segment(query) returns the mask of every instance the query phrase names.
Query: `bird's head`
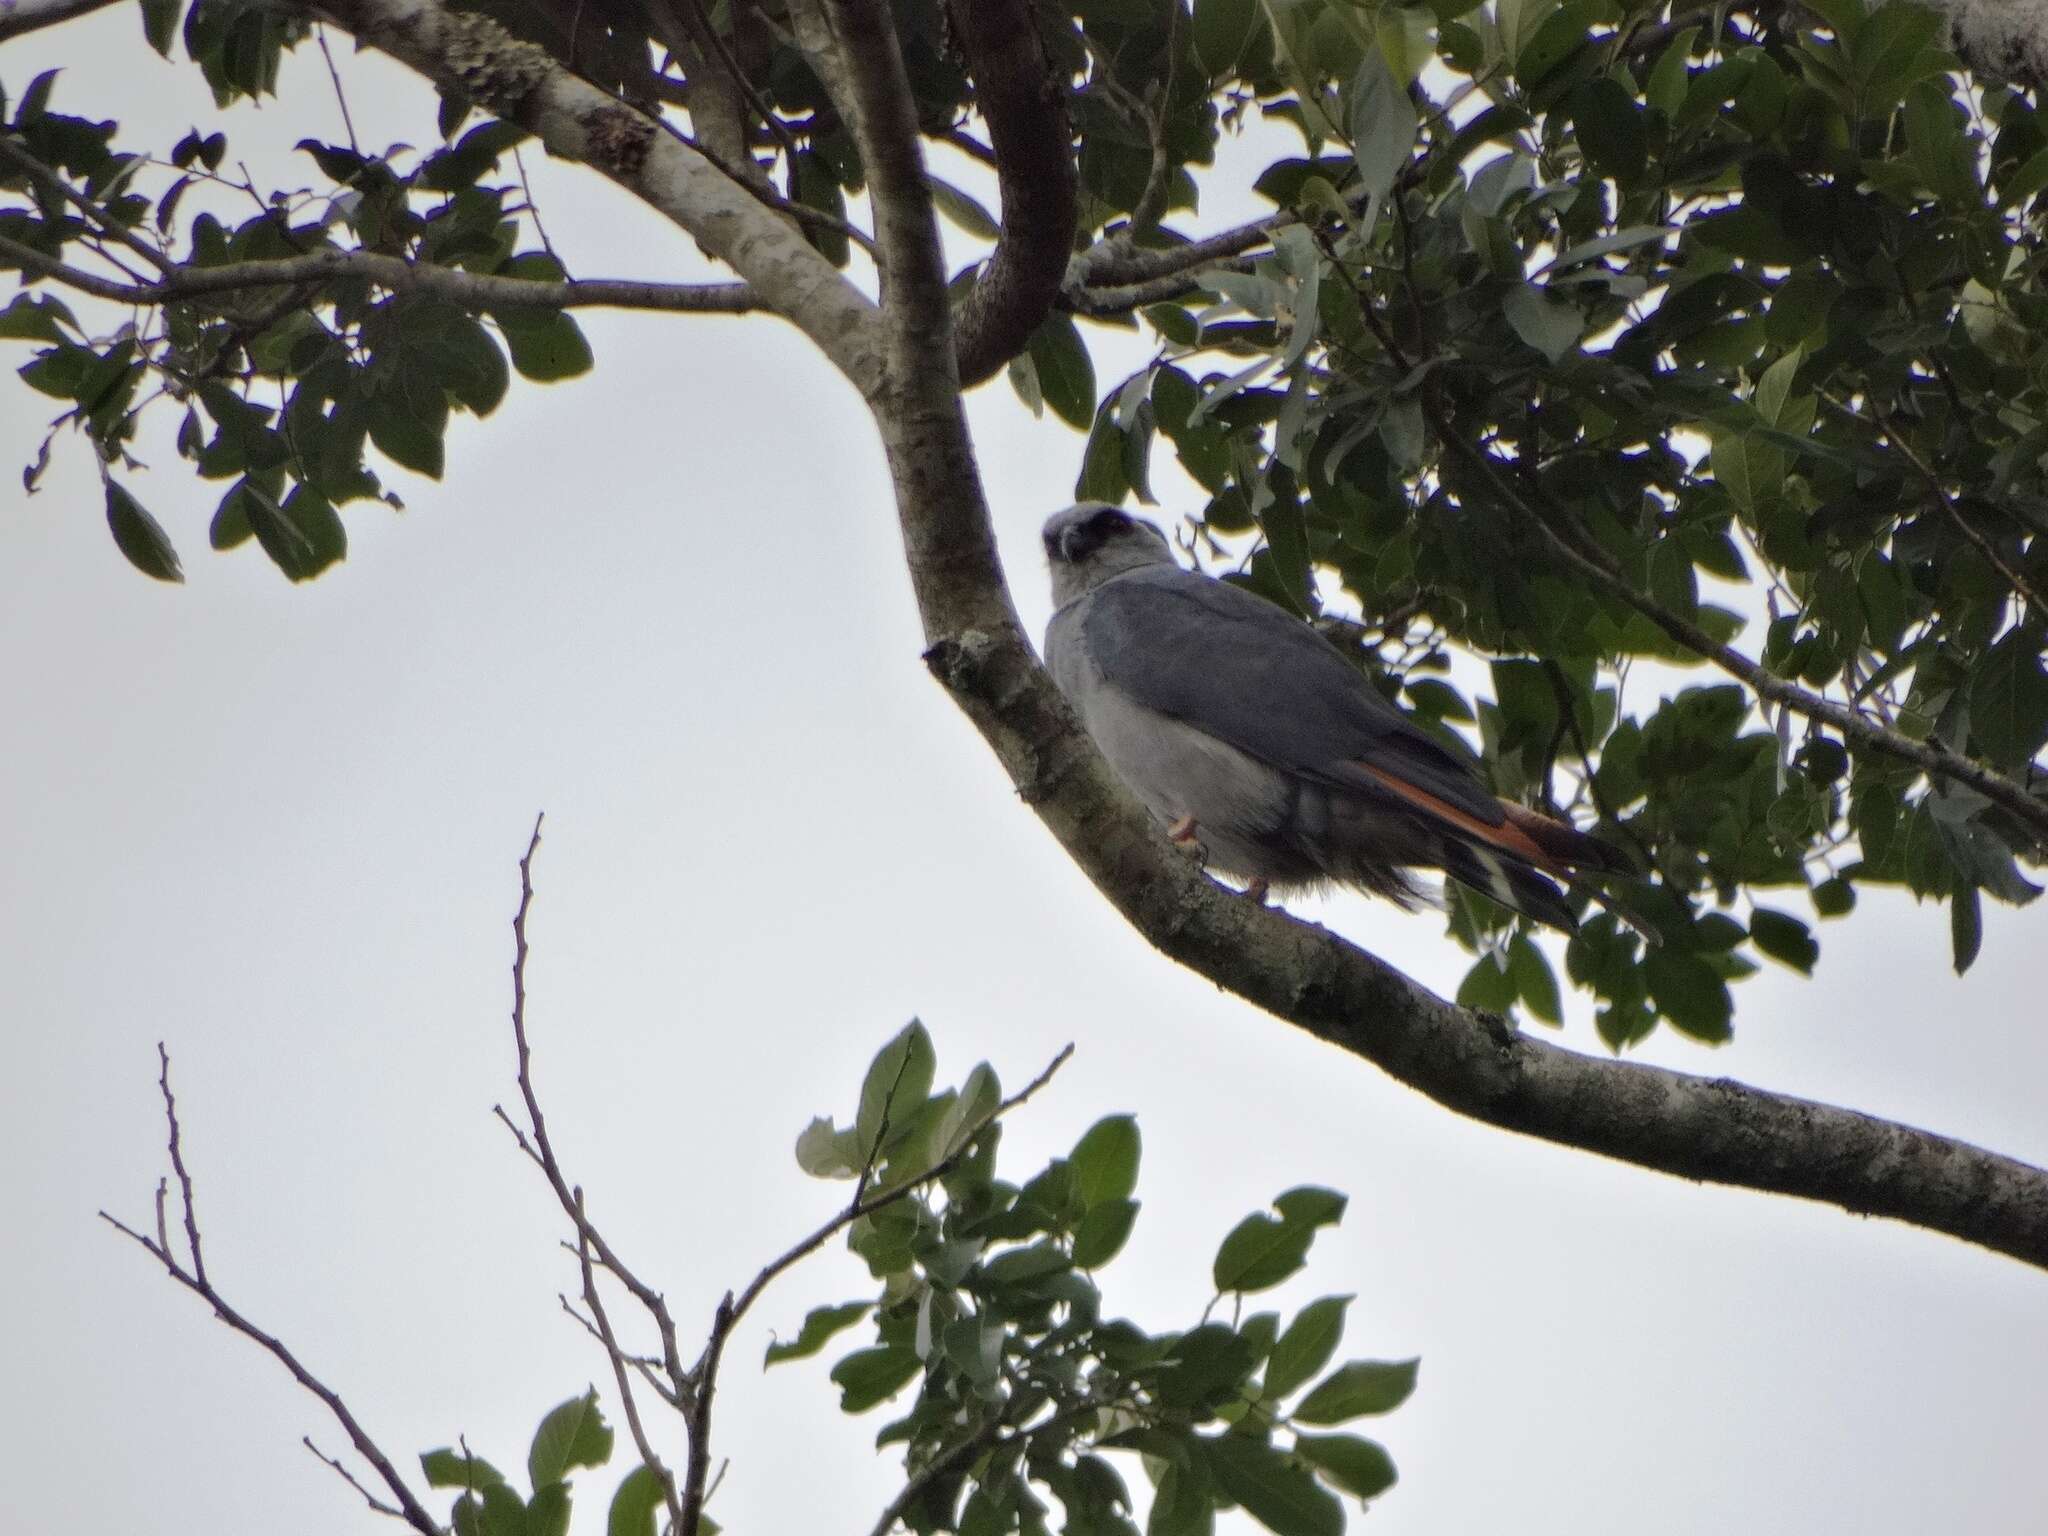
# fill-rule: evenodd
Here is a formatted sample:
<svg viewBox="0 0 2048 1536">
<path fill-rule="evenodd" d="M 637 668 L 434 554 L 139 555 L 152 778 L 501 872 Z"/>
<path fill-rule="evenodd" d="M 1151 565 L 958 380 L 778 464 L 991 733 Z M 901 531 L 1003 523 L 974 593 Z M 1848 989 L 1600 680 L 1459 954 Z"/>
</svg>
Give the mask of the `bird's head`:
<svg viewBox="0 0 2048 1536">
<path fill-rule="evenodd" d="M 1041 534 L 1051 571 L 1055 606 L 1062 606 L 1107 580 L 1126 571 L 1150 565 L 1175 563 L 1171 547 L 1159 527 L 1102 502 L 1085 502 L 1064 509 L 1048 519 Z"/>
</svg>

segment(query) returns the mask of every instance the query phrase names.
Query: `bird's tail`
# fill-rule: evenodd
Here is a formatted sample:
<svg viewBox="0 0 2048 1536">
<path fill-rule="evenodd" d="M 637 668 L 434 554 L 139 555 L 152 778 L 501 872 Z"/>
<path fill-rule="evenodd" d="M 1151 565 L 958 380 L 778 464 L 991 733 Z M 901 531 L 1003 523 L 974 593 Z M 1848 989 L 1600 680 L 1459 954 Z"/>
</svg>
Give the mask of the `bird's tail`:
<svg viewBox="0 0 2048 1536">
<path fill-rule="evenodd" d="M 1576 930 L 1578 923 L 1559 886 L 1529 863 L 1504 853 L 1490 844 L 1450 834 L 1440 839 L 1440 864 L 1448 876 L 1518 914 L 1570 933 Z"/>
</svg>

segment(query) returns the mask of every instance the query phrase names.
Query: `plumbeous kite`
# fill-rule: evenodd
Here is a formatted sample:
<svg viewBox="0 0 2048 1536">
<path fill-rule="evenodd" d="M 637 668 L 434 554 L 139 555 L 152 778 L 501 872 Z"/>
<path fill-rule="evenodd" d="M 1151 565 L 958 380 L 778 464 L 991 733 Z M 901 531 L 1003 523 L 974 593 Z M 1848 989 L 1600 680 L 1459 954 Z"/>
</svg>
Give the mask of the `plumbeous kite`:
<svg viewBox="0 0 2048 1536">
<path fill-rule="evenodd" d="M 1047 659 L 1054 679 L 1116 774 L 1180 844 L 1198 845 L 1208 868 L 1246 880 L 1251 893 L 1338 884 L 1356 886 L 1411 908 L 1423 895 L 1406 871 L 1431 867 L 1525 916 L 1568 931 L 1577 924 L 1553 876 L 1630 868 L 1618 849 L 1569 825 L 1495 797 L 1465 762 L 1411 722 L 1313 629 L 1250 591 L 1179 567 L 1161 530 L 1104 503 L 1082 503 L 1051 516 L 1043 530 L 1056 610 L 1047 631 Z"/>
</svg>

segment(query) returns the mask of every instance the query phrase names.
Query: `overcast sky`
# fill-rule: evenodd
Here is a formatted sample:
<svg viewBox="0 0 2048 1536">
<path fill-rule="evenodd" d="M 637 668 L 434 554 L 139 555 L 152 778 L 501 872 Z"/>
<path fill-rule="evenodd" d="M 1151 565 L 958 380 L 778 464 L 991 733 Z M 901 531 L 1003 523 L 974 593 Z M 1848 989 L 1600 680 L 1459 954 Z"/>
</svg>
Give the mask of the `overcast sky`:
<svg viewBox="0 0 2048 1536">
<path fill-rule="evenodd" d="M 1470 1124 L 1169 965 L 1124 927 L 1015 798 L 992 757 L 926 674 L 880 453 L 858 401 L 777 322 L 586 316 L 597 372 L 553 389 L 518 384 L 491 421 L 457 420 L 442 484 L 397 475 L 410 510 L 348 508 L 349 561 L 294 589 L 255 551 L 204 547 L 213 499 L 157 436 L 135 487 L 180 544 L 187 585 L 148 582 L 114 551 L 83 442 L 65 435 L 40 495 L 0 492 L 0 691 L 10 728 L 0 763 L 0 1234 L 0 1408 L 14 1530 L 357 1533 L 380 1523 L 297 1440 L 342 1449 L 321 1409 L 93 1216 L 98 1206 L 145 1225 L 164 1157 L 154 1043 L 169 1042 L 213 1277 L 238 1306 L 291 1342 L 400 1460 L 456 1439 L 514 1466 L 541 1411 L 607 1372 L 554 1297 L 575 1282 L 551 1200 L 489 1113 L 513 1092 L 506 1013 L 516 856 L 545 808 L 530 982 L 537 1071 L 559 1149 L 613 1239 L 698 1334 L 715 1301 L 845 1198 L 795 1170 L 790 1144 L 812 1113 L 847 1112 L 872 1051 L 914 1013 L 936 1036 L 943 1081 L 988 1058 L 1014 1088 L 1071 1040 L 1077 1057 L 1004 1139 L 1021 1175 L 1109 1111 L 1136 1111 L 1145 1138 L 1144 1217 L 1104 1284 L 1109 1308 L 1159 1328 L 1196 1319 L 1215 1242 L 1244 1213 L 1303 1180 L 1348 1190 L 1351 1213 L 1281 1300 L 1354 1291 L 1348 1354 L 1423 1357 L 1412 1403 L 1374 1426 L 1403 1471 L 1369 1528 L 1394 1533 L 2038 1533 L 2047 1528 L 2048 1279 L 1942 1237 L 1772 1197 L 1697 1187 Z M 1867 895 L 1808 983 L 1775 968 L 1738 988 L 1737 1040 L 1718 1052 L 1659 1035 L 1643 1057 L 1893 1116 L 2048 1161 L 2048 1047 L 2040 991 L 2040 912 L 1990 911 L 1984 955 L 1966 982 L 1949 974 L 1944 913 Z M 836 1251 L 782 1280 L 729 1354 L 715 1452 L 733 1462 L 712 1510 L 729 1532 L 866 1531 L 896 1484 L 868 1420 L 844 1421 L 820 1360 L 757 1372 L 768 1330 L 863 1290 L 864 1272 Z M 125 8 L 7 45 L 0 66 L 10 97 L 41 67 L 70 60 L 55 106 L 124 116 L 158 148 L 212 111 L 195 69 L 157 62 Z M 975 429 L 1020 607 L 1035 630 L 1048 610 L 1035 528 L 1070 496 L 1080 437 L 1025 413 L 998 382 L 973 398 Z M 528 155 L 550 231 L 579 276 L 691 276 L 689 241 L 594 180 Z M 1440 923 L 1347 897 L 1308 911 L 1444 990 L 1465 967 Z M 232 114 L 237 154 L 339 130 L 317 54 L 289 65 L 282 102 Z M 431 106 L 401 75 L 344 58 L 366 139 L 431 140 Z M 34 452 L 50 403 L 8 380 L 0 396 L 0 485 Z M 580 1530 L 594 1529 L 622 1463 L 586 1479 Z M 1564 1038 L 1600 1050 L 1581 1005 Z"/>
</svg>

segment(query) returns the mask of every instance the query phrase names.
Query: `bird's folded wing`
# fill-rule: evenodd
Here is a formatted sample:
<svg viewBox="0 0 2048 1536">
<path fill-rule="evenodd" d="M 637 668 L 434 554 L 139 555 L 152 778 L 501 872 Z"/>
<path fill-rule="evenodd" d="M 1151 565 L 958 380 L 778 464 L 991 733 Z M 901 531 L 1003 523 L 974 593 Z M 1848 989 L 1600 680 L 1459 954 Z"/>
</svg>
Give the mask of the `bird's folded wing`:
<svg viewBox="0 0 2048 1536">
<path fill-rule="evenodd" d="M 1235 586 L 1162 564 L 1105 581 L 1081 602 L 1086 647 L 1103 680 L 1139 703 L 1192 725 L 1274 766 L 1367 794 L 1385 794 L 1387 776 L 1400 780 L 1490 828 L 1502 825 L 1504 810 L 1467 763 L 1410 722 L 1322 637 L 1275 606 Z"/>
</svg>

